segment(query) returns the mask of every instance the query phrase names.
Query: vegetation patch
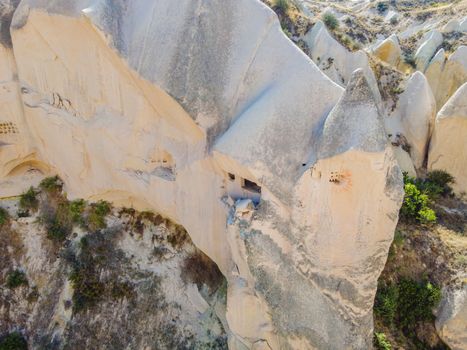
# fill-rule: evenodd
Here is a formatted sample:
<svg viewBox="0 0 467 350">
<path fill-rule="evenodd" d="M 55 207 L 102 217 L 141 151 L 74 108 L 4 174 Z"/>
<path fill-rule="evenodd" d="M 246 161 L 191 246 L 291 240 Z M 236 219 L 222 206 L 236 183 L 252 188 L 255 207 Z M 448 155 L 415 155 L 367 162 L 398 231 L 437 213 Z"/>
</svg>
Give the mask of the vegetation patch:
<svg viewBox="0 0 467 350">
<path fill-rule="evenodd" d="M 327 28 L 328 28 L 332 31 L 333 31 L 339 27 L 339 22 L 337 18 L 331 13 L 327 12 L 322 17 L 322 19 Z"/>
<path fill-rule="evenodd" d="M 40 192 L 36 191 L 33 187 L 30 187 L 29 190 L 21 194 L 19 204 L 20 208 L 24 210 L 32 210 L 34 211 L 38 209 L 39 204 L 39 200 L 37 197 L 39 193 Z"/>
<path fill-rule="evenodd" d="M 28 349 L 28 345 L 26 340 L 21 333 L 17 332 L 13 332 L 8 334 L 1 337 L 0 338 L 0 350 L 26 350 Z"/>
<path fill-rule="evenodd" d="M 134 295 L 133 285 L 126 281 L 121 280 L 118 270 L 114 267 L 118 265 L 116 260 L 122 259 L 122 253 L 115 250 L 111 241 L 108 236 L 112 233 L 97 232 L 82 238 L 80 242 L 80 252 L 78 256 L 74 256 L 68 259 L 72 264 L 72 271 L 69 278 L 74 289 L 73 300 L 73 312 L 76 313 L 93 308 L 100 302 L 106 300 L 118 300 L 124 298 L 132 298 Z"/>
<path fill-rule="evenodd" d="M 0 207 L 0 227 L 1 227 L 6 224 L 9 220 L 9 216 L 8 212 L 4 209 Z"/>
<path fill-rule="evenodd" d="M 13 270 L 8 273 L 6 280 L 6 286 L 11 289 L 13 289 L 17 288 L 21 286 L 26 286 L 28 285 L 28 281 L 26 275 L 23 271 L 17 270 Z"/>
<path fill-rule="evenodd" d="M 105 201 L 100 201 L 91 205 L 89 212 L 87 216 L 86 224 L 88 228 L 92 231 L 102 230 L 107 227 L 105 219 L 107 215 L 111 212 L 111 207 L 109 203 Z"/>
</svg>

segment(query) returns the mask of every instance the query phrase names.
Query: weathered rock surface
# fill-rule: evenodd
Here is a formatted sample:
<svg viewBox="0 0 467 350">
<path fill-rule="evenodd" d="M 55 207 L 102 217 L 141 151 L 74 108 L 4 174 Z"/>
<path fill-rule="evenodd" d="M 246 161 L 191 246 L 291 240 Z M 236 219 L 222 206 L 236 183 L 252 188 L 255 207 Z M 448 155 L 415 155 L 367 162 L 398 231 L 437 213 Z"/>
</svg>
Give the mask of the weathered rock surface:
<svg viewBox="0 0 467 350">
<path fill-rule="evenodd" d="M 467 348 L 467 336 L 465 326 L 467 323 L 467 284 L 462 288 L 452 288 L 443 290 L 443 297 L 440 304 L 436 321 L 436 326 L 438 333 L 443 340 L 449 345 L 452 350 L 462 350 Z"/>
<path fill-rule="evenodd" d="M 180 235 L 175 225 L 159 217 L 143 218 L 137 213 L 130 214 L 117 210 L 107 218 L 108 227 L 96 233 L 75 227 L 74 235 L 62 250 L 58 249 L 57 244 L 49 239 L 45 225 L 40 222 L 38 213 L 30 217 L 16 218 L 17 201 L 0 201 L 0 207 L 7 208 L 11 216 L 10 224 L 0 226 L 0 334 L 16 331 L 22 332 L 27 338 L 31 349 L 218 349 L 226 349 L 228 329 L 225 319 L 225 280 L 213 262 L 207 263 L 199 267 L 203 273 L 187 265 L 194 262 L 203 263 L 200 253 L 186 236 L 177 239 L 177 245 L 172 238 L 176 234 Z M 13 288 L 6 285 L 8 274 L 15 270 L 23 272 L 27 283 Z M 78 295 L 70 278 L 74 273 L 84 281 Z M 91 303 L 88 299 L 97 295 L 96 299 Z"/>
<path fill-rule="evenodd" d="M 14 115 L 25 122 L 18 128 L 30 143 L 15 161 L 0 163 L 4 182 L 35 168 L 45 173 L 57 173 L 64 180 L 69 196 L 108 200 L 118 205 L 156 211 L 185 227 L 195 244 L 217 264 L 228 280 L 227 313 L 230 348 L 312 349 L 369 348 L 372 337 L 372 307 L 377 278 L 383 267 L 393 233 L 402 196 L 401 174 L 386 138 L 377 98 L 379 94 L 365 53 L 334 52 L 334 44 L 320 40 L 326 60 L 336 57 L 335 79 L 350 86 L 335 107 L 344 90 L 323 74 L 282 32 L 276 16 L 257 0 L 219 1 L 166 0 L 129 2 L 117 1 L 22 0 L 13 18 L 11 32 L 23 108 Z M 252 213 L 251 202 L 236 209 L 235 201 L 246 199 L 260 205 Z M 360 70 L 351 78 L 352 71 L 363 65 L 364 71 Z"/>
<path fill-rule="evenodd" d="M 460 87 L 458 91 L 453 95 L 437 115 L 430 147 L 428 166 L 430 170 L 443 170 L 448 172 L 455 177 L 455 183 L 453 187 L 457 193 L 467 192 L 467 175 L 466 171 L 467 153 L 466 134 L 467 136 L 467 83 Z"/>
<path fill-rule="evenodd" d="M 401 66 L 402 62 L 402 53 L 397 36 L 393 34 L 375 46 L 371 51 L 375 56 L 379 58 L 383 61 L 395 67 Z"/>
<path fill-rule="evenodd" d="M 432 131 L 436 112 L 436 104 L 428 82 L 423 73 L 417 71 L 408 80 L 405 90 L 400 96 L 397 107 L 393 113 L 386 119 L 386 129 L 393 145 L 399 144 L 409 152 L 416 170 L 420 170 L 424 165 L 426 158 L 428 149 L 427 149 Z"/>
<path fill-rule="evenodd" d="M 440 110 L 451 96 L 456 92 L 459 87 L 467 81 L 467 46 L 461 45 L 446 60 L 443 48 L 438 52 L 430 63 L 427 69 L 426 74 L 436 100 L 438 110 Z"/>
<path fill-rule="evenodd" d="M 431 59 L 440 45 L 441 45 L 443 41 L 443 37 L 441 33 L 437 30 L 431 30 L 423 36 L 421 43 L 415 54 L 415 60 L 417 69 L 423 72 L 425 71 Z"/>
<path fill-rule="evenodd" d="M 352 74 L 356 69 L 363 69 L 365 75 L 375 95 L 379 95 L 374 74 L 370 67 L 368 57 L 364 51 L 360 50 L 356 52 L 351 52 L 347 49 L 331 36 L 326 27 L 322 21 L 317 21 L 313 28 L 305 35 L 304 40 L 307 44 L 310 51 L 310 57 L 327 76 L 339 85 L 345 87 L 349 81 Z"/>
</svg>

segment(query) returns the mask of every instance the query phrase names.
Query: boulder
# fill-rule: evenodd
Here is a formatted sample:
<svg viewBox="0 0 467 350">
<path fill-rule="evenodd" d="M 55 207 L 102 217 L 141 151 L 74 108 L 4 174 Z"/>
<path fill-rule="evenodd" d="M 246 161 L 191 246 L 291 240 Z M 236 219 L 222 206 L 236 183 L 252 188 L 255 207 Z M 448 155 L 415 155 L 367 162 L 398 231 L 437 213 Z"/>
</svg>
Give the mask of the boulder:
<svg viewBox="0 0 467 350">
<path fill-rule="evenodd" d="M 430 147 L 428 166 L 430 170 L 444 170 L 451 174 L 455 179 L 454 190 L 458 193 L 467 192 L 467 175 L 465 169 L 465 164 L 467 164 L 467 146 L 465 141 L 467 134 L 467 82 L 458 89 L 458 90 L 449 100 L 437 115 Z"/>
</svg>

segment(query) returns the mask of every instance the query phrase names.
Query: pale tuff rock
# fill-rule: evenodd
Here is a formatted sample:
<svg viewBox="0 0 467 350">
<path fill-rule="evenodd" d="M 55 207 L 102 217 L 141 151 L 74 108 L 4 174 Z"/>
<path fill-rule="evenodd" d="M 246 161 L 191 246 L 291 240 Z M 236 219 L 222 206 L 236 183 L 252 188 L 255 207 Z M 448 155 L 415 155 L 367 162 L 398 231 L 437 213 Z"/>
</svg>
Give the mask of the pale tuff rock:
<svg viewBox="0 0 467 350">
<path fill-rule="evenodd" d="M 443 35 L 437 30 L 431 30 L 423 36 L 421 43 L 418 49 L 415 54 L 415 58 L 417 69 L 423 72 L 425 71 L 431 59 L 440 45 L 442 44 L 443 40 Z"/>
<path fill-rule="evenodd" d="M 436 104 L 428 82 L 422 73 L 416 72 L 411 76 L 406 85 L 406 89 L 400 97 L 399 103 L 401 116 L 401 121 L 403 132 L 409 143 L 410 147 L 410 153 L 416 169 L 421 169 L 426 158 L 428 145 L 432 130 L 436 113 Z"/>
<path fill-rule="evenodd" d="M 374 55 L 383 61 L 395 67 L 401 66 L 402 60 L 402 53 L 397 36 L 393 34 L 375 46 L 371 51 Z"/>
<path fill-rule="evenodd" d="M 467 284 L 459 288 L 449 288 L 443 289 L 443 296 L 437 313 L 436 326 L 437 331 L 440 336 L 452 350 L 462 350 L 467 348 L 467 335 L 465 327 L 467 320 Z"/>
<path fill-rule="evenodd" d="M 433 126 L 436 113 L 436 104 L 428 82 L 423 73 L 417 71 L 408 80 L 405 90 L 400 96 L 397 107 L 391 115 L 386 120 L 386 129 L 391 142 L 395 146 L 399 144 L 409 152 L 414 166 L 417 171 L 423 167 L 427 153 L 427 149 Z M 406 165 L 404 170 L 409 170 L 411 165 Z"/>
<path fill-rule="evenodd" d="M 450 55 L 448 59 L 445 59 L 444 50 L 438 52 L 430 64 L 426 73 L 434 94 L 436 101 L 438 110 L 440 110 L 451 96 L 455 93 L 458 88 L 467 81 L 467 46 L 462 45 L 458 47 L 454 53 Z"/>
<path fill-rule="evenodd" d="M 402 196 L 401 174 L 386 138 L 377 102 L 379 94 L 365 52 L 353 54 L 327 40 L 325 31 L 313 50 L 323 51 L 323 60 L 337 62 L 333 77 L 350 86 L 335 107 L 344 90 L 323 74 L 282 32 L 276 16 L 265 6 L 254 0 L 222 1 L 163 0 L 113 1 L 23 0 L 13 18 L 12 37 L 24 111 L 24 128 L 30 131 L 34 156 L 16 165 L 1 163 L 2 175 L 20 174 L 35 165 L 45 173 L 59 173 L 71 198 L 104 199 L 123 206 L 156 211 L 185 227 L 196 245 L 215 261 L 228 280 L 227 318 L 232 350 L 267 346 L 274 349 L 300 348 L 305 349 L 368 348 L 372 338 L 372 306 L 377 278 L 382 270 L 393 233 Z M 206 307 L 197 300 L 196 310 Z M 351 79 L 351 72 L 363 66 Z"/>
<path fill-rule="evenodd" d="M 446 60 L 446 52 L 442 47 L 435 55 L 431 60 L 425 72 L 425 75 L 429 83 L 432 90 L 433 95 L 434 95 L 437 102 L 437 110 L 442 109 L 442 104 L 440 107 L 438 100 L 438 96 L 441 95 L 441 91 L 438 93 L 439 88 L 441 84 L 441 80 L 443 79 L 443 71 L 445 66 Z"/>
<path fill-rule="evenodd" d="M 458 91 L 454 94 L 440 111 L 437 116 L 429 153 L 428 166 L 430 170 L 444 170 L 454 176 L 456 183 L 452 186 L 457 193 L 467 192 L 467 175 L 465 165 L 467 162 L 467 145 L 465 141 L 467 133 L 467 83 L 460 87 Z"/>
<path fill-rule="evenodd" d="M 451 19 L 442 29 L 442 32 L 448 33 L 455 32 L 467 32 L 467 17 L 464 18 L 460 20 L 455 19 Z"/>
<path fill-rule="evenodd" d="M 294 190 L 293 205 L 286 212 L 277 201 L 262 202 L 250 220 L 231 220 L 229 237 L 238 276 L 233 283 L 243 286 L 245 297 L 229 296 L 229 300 L 250 300 L 247 306 L 261 304 L 264 313 L 262 333 L 272 348 L 290 349 L 303 348 L 334 349 L 338 348 L 361 349 L 371 347 L 372 309 L 371 290 L 375 289 L 378 275 L 382 268 L 392 237 L 391 233 L 381 231 L 382 227 L 393 229 L 397 221 L 398 208 L 402 198 L 401 175 L 386 139 L 383 123 L 371 91 L 360 69 L 351 80 L 345 94 L 327 118 L 318 152 L 318 161 L 311 167 L 307 167 Z M 229 324 L 244 325 L 249 329 L 260 321 L 258 313 L 241 312 L 228 306 Z M 315 323 L 313 314 L 320 314 L 320 321 Z M 372 196 L 375 192 L 382 193 L 383 199 Z M 269 334 L 273 325 L 277 335 Z M 337 300 L 341 300 L 338 306 L 333 304 Z M 378 216 L 377 222 L 370 219 Z M 383 211 L 389 215 L 380 216 Z M 337 239 L 341 244 L 334 244 Z"/>
<path fill-rule="evenodd" d="M 365 76 L 369 83 L 374 94 L 379 96 L 379 93 L 373 71 L 371 70 L 367 54 L 361 50 L 354 52 L 349 51 L 331 36 L 326 27 L 322 21 L 317 21 L 313 28 L 305 35 L 304 40 L 307 44 L 310 51 L 310 57 L 328 77 L 341 86 L 345 87 L 354 71 L 359 68 L 363 69 Z"/>
</svg>

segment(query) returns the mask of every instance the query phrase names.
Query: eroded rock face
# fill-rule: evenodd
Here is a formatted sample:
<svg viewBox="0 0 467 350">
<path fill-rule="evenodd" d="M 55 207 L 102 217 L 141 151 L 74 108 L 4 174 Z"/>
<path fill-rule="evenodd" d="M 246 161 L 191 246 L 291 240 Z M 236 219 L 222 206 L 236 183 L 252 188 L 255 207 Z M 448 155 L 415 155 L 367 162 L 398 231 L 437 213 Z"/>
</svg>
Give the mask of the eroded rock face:
<svg viewBox="0 0 467 350">
<path fill-rule="evenodd" d="M 0 267 L 0 335 L 19 330 L 27 337 L 30 348 L 37 349 L 146 349 L 226 349 L 228 328 L 225 318 L 225 280 L 213 262 L 204 262 L 203 256 L 176 225 L 156 216 L 142 218 L 141 214 L 115 209 L 107 218 L 107 228 L 96 231 L 74 227 L 73 235 L 62 249 L 48 237 L 47 228 L 39 219 L 49 200 L 45 198 L 40 211 L 29 217 L 16 219 L 17 201 L 0 201 L 0 207 L 8 210 L 11 216 L 10 223 L 1 226 L 0 249 L 1 256 Z M 5 282 L 14 269 L 23 273 L 27 282 L 14 288 L 6 286 Z M 189 266 L 195 262 L 200 264 L 201 273 Z M 78 276 L 81 282 L 71 283 L 72 275 Z M 176 240 L 170 238 L 178 235 Z"/>
<path fill-rule="evenodd" d="M 433 128 L 434 121 L 436 113 L 436 104 L 428 82 L 424 75 L 420 72 L 416 72 L 408 80 L 405 90 L 400 96 L 397 107 L 391 115 L 386 120 L 386 128 L 391 141 L 395 145 L 399 143 L 409 153 L 416 170 L 422 170 L 427 156 L 428 149 L 427 149 Z M 409 171 L 410 166 L 404 166 L 405 170 Z"/>
<path fill-rule="evenodd" d="M 443 295 L 438 312 L 436 323 L 436 329 L 441 338 L 454 350 L 461 350 L 467 348 L 467 336 L 465 332 L 465 326 L 467 322 L 467 285 L 462 288 L 451 288 L 443 290 Z"/>
<path fill-rule="evenodd" d="M 402 53 L 397 36 L 394 34 L 389 37 L 381 42 L 375 47 L 371 50 L 374 55 L 379 58 L 383 61 L 395 67 L 398 67 L 402 65 Z"/>
<path fill-rule="evenodd" d="M 461 46 L 458 47 L 454 53 L 453 53 L 446 59 L 443 48 L 438 52 L 430 63 L 427 69 L 426 74 L 436 100 L 438 110 L 440 110 L 452 95 L 456 92 L 459 87 L 467 81 L 467 46 Z"/>
<path fill-rule="evenodd" d="M 437 30 L 431 30 L 423 36 L 421 43 L 415 54 L 415 58 L 417 69 L 423 72 L 425 71 L 431 59 L 440 45 L 441 45 L 443 41 L 443 37 L 441 33 Z"/>
<path fill-rule="evenodd" d="M 460 87 L 458 91 L 453 95 L 437 115 L 432 140 L 430 146 L 428 165 L 429 169 L 434 170 L 444 170 L 454 176 L 456 183 L 452 186 L 457 193 L 467 192 L 467 177 L 465 169 L 465 165 L 467 161 L 467 148 L 465 140 L 465 136 L 467 132 L 467 83 Z"/>
<path fill-rule="evenodd" d="M 22 132 L 29 132 L 29 159 L 1 163 L 4 182 L 34 166 L 45 173 L 58 173 L 65 183 L 69 196 L 111 200 L 116 205 L 156 211 L 184 226 L 196 244 L 219 266 L 229 283 L 226 318 L 230 329 L 229 347 L 233 349 L 258 348 L 369 348 L 372 336 L 371 312 L 378 274 L 382 270 L 397 219 L 402 193 L 401 177 L 386 138 L 375 96 L 376 83 L 369 83 L 360 70 L 350 80 L 351 66 L 346 72 L 348 89 L 335 108 L 344 90 L 327 77 L 283 35 L 275 15 L 257 0 L 221 1 L 162 0 L 130 2 L 22 0 L 12 20 L 12 40 L 24 113 L 17 113 L 24 121 Z M 250 203 L 236 211 L 235 201 L 247 199 L 260 206 L 252 209 Z"/>
<path fill-rule="evenodd" d="M 322 21 L 317 21 L 313 28 L 305 35 L 304 40 L 307 44 L 310 52 L 310 57 L 327 76 L 339 85 L 345 87 L 349 81 L 353 72 L 357 69 L 362 69 L 374 93 L 378 100 L 379 93 L 373 71 L 371 70 L 367 54 L 363 51 L 351 52 L 342 45 L 331 36 L 326 27 Z"/>
</svg>

